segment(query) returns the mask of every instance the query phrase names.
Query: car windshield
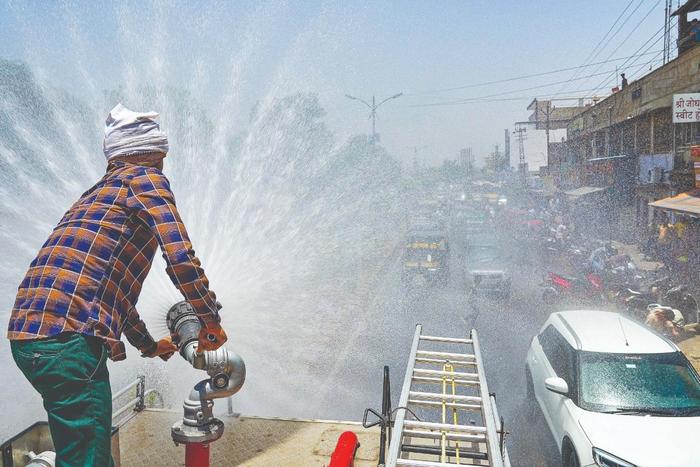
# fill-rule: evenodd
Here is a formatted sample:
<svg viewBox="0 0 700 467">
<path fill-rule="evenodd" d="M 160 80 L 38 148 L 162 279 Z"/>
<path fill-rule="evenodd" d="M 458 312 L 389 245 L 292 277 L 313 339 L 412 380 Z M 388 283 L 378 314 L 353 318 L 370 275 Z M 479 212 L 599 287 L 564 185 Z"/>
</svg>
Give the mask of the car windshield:
<svg viewBox="0 0 700 467">
<path fill-rule="evenodd" d="M 673 414 L 679 414 L 700 410 L 700 383 L 688 362 L 679 352 L 658 354 L 615 354 L 591 352 L 582 352 L 580 359 L 580 398 L 582 406 L 587 409 L 600 412 L 631 411 L 667 411 Z"/>
<path fill-rule="evenodd" d="M 438 261 L 441 259 L 442 254 L 440 250 L 434 249 L 414 248 L 410 248 L 406 250 L 406 260 L 411 261 L 433 262 Z"/>
<path fill-rule="evenodd" d="M 476 245 L 468 248 L 467 257 L 467 261 L 472 264 L 477 264 L 492 263 L 501 259 L 501 255 L 497 247 L 489 245 Z"/>
</svg>

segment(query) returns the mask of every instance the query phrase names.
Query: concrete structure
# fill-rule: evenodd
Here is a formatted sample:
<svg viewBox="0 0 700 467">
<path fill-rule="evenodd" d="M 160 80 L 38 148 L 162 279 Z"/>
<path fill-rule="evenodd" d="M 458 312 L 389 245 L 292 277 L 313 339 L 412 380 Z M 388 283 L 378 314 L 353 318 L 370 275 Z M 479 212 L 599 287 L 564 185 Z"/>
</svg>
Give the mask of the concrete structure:
<svg viewBox="0 0 700 467">
<path fill-rule="evenodd" d="M 379 432 L 377 428 L 365 430 L 360 423 L 276 418 L 226 416 L 222 418 L 226 426 L 222 439 L 211 444 L 211 466 L 236 466 L 257 467 L 280 466 L 324 466 L 328 464 L 339 436 L 345 431 L 352 431 L 357 434 L 361 444 L 354 465 L 358 467 L 377 466 L 379 450 Z M 171 439 L 168 427 L 182 416 L 181 411 L 146 409 L 120 428 L 121 467 L 166 466 L 182 466 L 185 458 L 184 448 L 175 446 Z"/>
<path fill-rule="evenodd" d="M 686 48 L 678 57 L 587 109 L 573 118 L 567 127 L 568 139 L 562 161 L 550 161 L 550 173 L 558 173 L 558 186 L 600 186 L 601 180 L 611 179 L 606 172 L 617 172 L 623 156 L 627 156 L 624 170 L 632 173 L 630 179 L 623 182 L 632 184 L 636 204 L 635 215 L 638 227 L 644 226 L 655 220 L 653 210 L 648 207 L 648 202 L 690 189 L 694 180 L 689 146 L 700 143 L 700 123 L 678 123 L 674 125 L 672 119 L 673 94 L 700 92 L 700 46 Z"/>
<path fill-rule="evenodd" d="M 526 108 L 532 112 L 527 121 L 521 122 L 516 122 L 516 125 L 527 125 L 529 132 L 529 140 L 525 143 L 526 161 L 530 167 L 537 168 L 543 166 L 559 166 L 559 159 L 554 159 L 561 153 L 561 149 L 551 147 L 551 144 L 557 145 L 567 137 L 566 129 L 571 119 L 586 109 L 581 99 L 576 106 L 555 106 L 551 100 L 542 100 L 534 99 Z"/>
<path fill-rule="evenodd" d="M 689 160 L 689 144 L 700 140 L 700 129 L 697 124 L 690 124 L 673 130 L 671 108 L 674 94 L 700 91 L 700 47 L 696 47 L 638 80 L 631 83 L 623 90 L 615 93 L 573 118 L 567 127 L 569 139 L 569 162 L 580 163 L 592 158 L 607 157 L 618 155 L 634 155 L 672 153 L 682 159 Z"/>
</svg>

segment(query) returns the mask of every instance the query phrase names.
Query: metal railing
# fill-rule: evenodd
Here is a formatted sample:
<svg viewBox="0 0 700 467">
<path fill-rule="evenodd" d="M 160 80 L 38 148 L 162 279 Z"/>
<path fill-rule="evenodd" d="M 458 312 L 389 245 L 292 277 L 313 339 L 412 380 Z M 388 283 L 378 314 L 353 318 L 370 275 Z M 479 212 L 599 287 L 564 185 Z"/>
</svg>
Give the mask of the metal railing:
<svg viewBox="0 0 700 467">
<path fill-rule="evenodd" d="M 112 399 L 113 404 L 123 396 L 127 394 L 135 388 L 135 396 L 124 403 L 120 408 L 113 412 L 112 419 L 114 424 L 121 416 L 131 409 L 134 412 L 142 412 L 146 407 L 146 397 L 152 394 L 159 395 L 155 389 L 145 389 L 145 375 L 139 375 L 135 380 L 128 384 L 120 390 L 113 394 Z M 120 421 L 123 423 L 128 419 L 124 419 Z"/>
</svg>

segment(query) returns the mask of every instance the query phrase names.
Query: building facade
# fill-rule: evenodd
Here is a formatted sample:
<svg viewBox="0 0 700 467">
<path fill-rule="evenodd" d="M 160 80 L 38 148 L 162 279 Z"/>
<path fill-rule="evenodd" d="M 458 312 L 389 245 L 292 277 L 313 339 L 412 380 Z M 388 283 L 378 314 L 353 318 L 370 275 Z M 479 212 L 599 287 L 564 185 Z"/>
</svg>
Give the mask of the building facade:
<svg viewBox="0 0 700 467">
<path fill-rule="evenodd" d="M 605 174 L 619 171 L 612 162 L 626 160 L 625 170 L 632 173 L 632 178 L 622 182 L 633 184 L 634 197 L 630 197 L 637 227 L 648 225 L 655 221 L 655 213 L 648 203 L 692 188 L 694 179 L 690 149 L 692 145 L 700 144 L 700 123 L 673 123 L 673 94 L 700 92 L 700 46 L 687 49 L 675 59 L 628 85 L 574 117 L 567 127 L 568 137 L 564 156 L 566 160 L 561 166 L 560 178 L 563 184 L 593 185 L 598 186 L 606 179 Z"/>
</svg>

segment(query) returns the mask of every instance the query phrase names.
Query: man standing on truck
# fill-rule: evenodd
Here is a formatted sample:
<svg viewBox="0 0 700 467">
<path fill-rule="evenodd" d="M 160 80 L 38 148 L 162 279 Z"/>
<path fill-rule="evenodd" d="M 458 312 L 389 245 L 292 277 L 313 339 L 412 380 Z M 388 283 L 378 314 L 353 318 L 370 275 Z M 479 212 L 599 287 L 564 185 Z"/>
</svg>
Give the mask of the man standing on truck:
<svg viewBox="0 0 700 467">
<path fill-rule="evenodd" d="M 117 361 L 126 358 L 124 344 L 119 340 L 122 332 L 143 357 L 159 357 L 166 360 L 177 350 L 168 337 L 155 341 L 134 308 L 158 246 L 162 249 L 171 280 L 195 310 L 202 325 L 198 350 L 215 350 L 228 339 L 219 323 L 218 304 L 193 249 L 177 210 L 169 182 L 162 172 L 163 162 L 169 148 L 167 138 L 155 121 L 158 113 L 134 113 L 119 103 L 107 116 L 103 148 L 108 164 L 105 176 L 78 199 L 64 215 L 36 256 L 19 287 L 9 323 L 8 335 L 16 364 L 42 398 L 57 456 L 57 466 L 113 466 L 110 452 L 112 407 L 107 358 Z"/>
</svg>

